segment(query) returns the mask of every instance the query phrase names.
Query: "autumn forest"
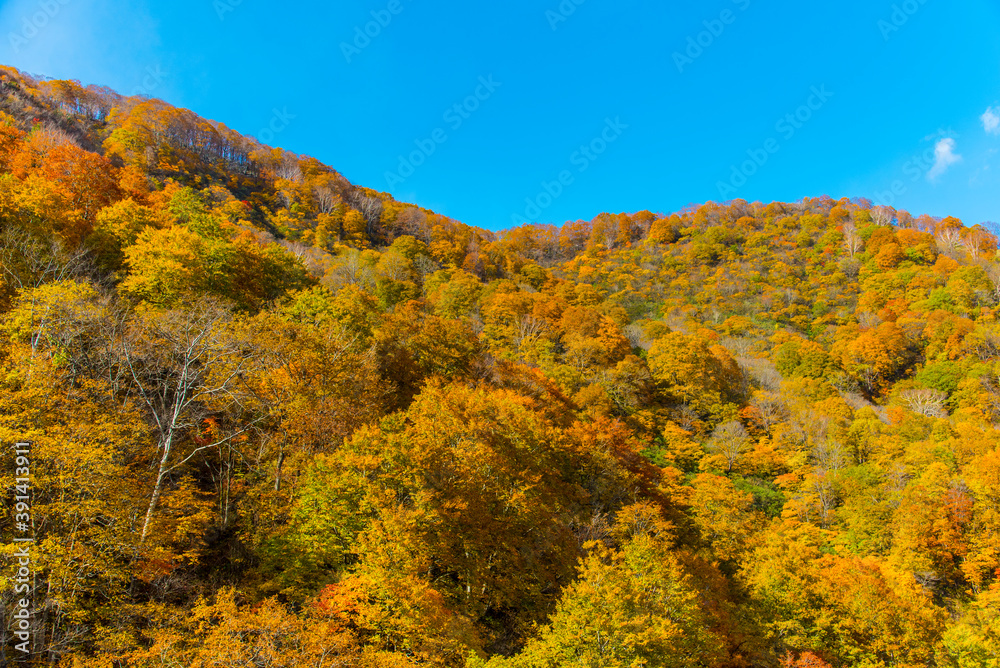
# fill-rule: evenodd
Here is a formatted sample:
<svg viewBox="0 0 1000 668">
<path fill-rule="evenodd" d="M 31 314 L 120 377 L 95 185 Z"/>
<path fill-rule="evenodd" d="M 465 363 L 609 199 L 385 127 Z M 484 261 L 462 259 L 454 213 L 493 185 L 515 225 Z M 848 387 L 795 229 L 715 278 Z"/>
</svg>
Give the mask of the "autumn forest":
<svg viewBox="0 0 1000 668">
<path fill-rule="evenodd" d="M 0 665 L 17 661 L 12 610 L 29 597 L 32 665 L 74 668 L 233 667 L 469 667 L 969 668 L 1000 665 L 1000 273 L 997 237 L 988 229 L 851 199 L 807 198 L 792 203 L 712 202 L 671 213 L 603 213 L 592 220 L 488 232 L 353 183 L 318 160 L 271 147 L 162 101 L 67 81 L 43 80 L 0 66 L 0 481 L 3 486 Z M 17 442 L 31 443 L 32 579 L 15 594 L 19 546 L 14 543 Z"/>
</svg>

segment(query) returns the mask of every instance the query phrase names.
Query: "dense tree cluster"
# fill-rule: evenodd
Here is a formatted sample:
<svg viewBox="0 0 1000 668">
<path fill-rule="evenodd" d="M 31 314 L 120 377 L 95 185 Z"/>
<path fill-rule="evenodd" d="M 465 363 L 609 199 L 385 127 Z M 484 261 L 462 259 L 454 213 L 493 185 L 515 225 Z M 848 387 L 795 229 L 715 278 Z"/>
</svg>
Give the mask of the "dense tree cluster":
<svg viewBox="0 0 1000 668">
<path fill-rule="evenodd" d="M 0 70 L 0 442 L 33 441 L 37 576 L 32 584 L 34 656 L 38 664 L 101 668 L 172 666 L 382 666 L 947 667 L 1000 666 L 1000 265 L 991 231 L 854 200 L 806 199 L 796 203 L 712 203 L 671 214 L 608 214 L 558 227 L 533 225 L 493 234 L 356 186 L 318 161 L 271 148 L 163 102 Z M 0 600 L 11 610 L 13 547 L 3 546 Z M 10 498 L 15 482 L 12 450 L 0 453 L 0 483 Z M 3 626 L 0 662 L 12 661 L 10 627 Z M 11 505 L 3 504 L 0 524 L 11 525 Z"/>
</svg>

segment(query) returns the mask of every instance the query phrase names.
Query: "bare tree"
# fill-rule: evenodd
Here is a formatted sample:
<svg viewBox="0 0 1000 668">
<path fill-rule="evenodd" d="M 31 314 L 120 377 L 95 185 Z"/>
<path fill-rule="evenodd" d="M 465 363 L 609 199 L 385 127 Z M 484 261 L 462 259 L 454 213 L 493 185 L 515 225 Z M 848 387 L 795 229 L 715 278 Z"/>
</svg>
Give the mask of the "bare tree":
<svg viewBox="0 0 1000 668">
<path fill-rule="evenodd" d="M 890 225 L 895 218 L 895 210 L 888 206 L 876 206 L 871 212 L 873 221 L 878 225 L 883 227 Z"/>
<path fill-rule="evenodd" d="M 293 154 L 289 152 L 285 152 L 280 162 L 275 166 L 274 171 L 276 178 L 290 181 L 296 183 L 301 183 L 302 179 L 302 172 L 300 163 L 297 157 Z"/>
<path fill-rule="evenodd" d="M 906 390 L 899 395 L 901 399 L 911 411 L 931 418 L 944 418 L 948 416 L 946 407 L 947 395 L 943 392 L 932 389 Z"/>
<path fill-rule="evenodd" d="M 966 250 L 974 260 L 978 260 L 991 251 L 996 252 L 997 240 L 995 236 L 991 234 L 980 226 L 976 226 L 968 231 L 962 241 Z"/>
<path fill-rule="evenodd" d="M 513 342 L 519 350 L 521 346 L 532 342 L 539 338 L 548 329 L 548 325 L 546 321 L 529 314 L 524 316 L 517 322 Z"/>
<path fill-rule="evenodd" d="M 844 234 L 844 246 L 850 258 L 853 258 L 864 249 L 864 242 L 853 223 L 849 223 L 844 226 L 843 232 Z"/>
<path fill-rule="evenodd" d="M 730 421 L 718 426 L 714 431 L 708 445 L 709 450 L 724 457 L 727 466 L 726 472 L 731 473 L 736 464 L 747 450 L 750 442 L 749 435 L 741 423 L 737 421 Z"/>
<path fill-rule="evenodd" d="M 366 223 L 366 230 L 367 234 L 370 239 L 376 239 L 380 237 L 382 232 L 381 219 L 384 208 L 383 202 L 379 199 L 368 195 L 359 190 L 352 192 L 349 203 L 361 213 Z"/>
<path fill-rule="evenodd" d="M 339 198 L 331 188 L 324 186 L 319 186 L 312 189 L 318 212 L 328 214 L 332 213 L 340 202 Z"/>
<path fill-rule="evenodd" d="M 964 246 L 963 240 L 960 232 L 957 228 L 951 227 L 946 227 L 938 231 L 936 238 L 937 245 L 940 252 L 954 259 L 958 259 Z"/>
<path fill-rule="evenodd" d="M 228 436 L 178 453 L 178 443 L 212 412 L 239 413 L 240 399 L 236 392 L 243 372 L 253 359 L 251 351 L 233 336 L 229 327 L 230 315 L 223 307 L 208 302 L 194 309 L 142 314 L 125 323 L 118 339 L 118 361 L 126 370 L 131 382 L 130 391 L 146 408 L 157 438 L 158 457 L 157 473 L 141 531 L 140 546 L 146 540 L 164 488 L 170 475 L 202 451 L 217 447 L 246 432 L 252 425 L 235 428 Z"/>
</svg>

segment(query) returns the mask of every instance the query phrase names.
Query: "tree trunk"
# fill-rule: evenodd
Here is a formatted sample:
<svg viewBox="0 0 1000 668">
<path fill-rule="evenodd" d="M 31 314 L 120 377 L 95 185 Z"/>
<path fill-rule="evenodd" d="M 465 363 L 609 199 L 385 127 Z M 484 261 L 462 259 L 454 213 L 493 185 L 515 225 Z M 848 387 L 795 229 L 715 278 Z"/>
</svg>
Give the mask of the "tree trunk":
<svg viewBox="0 0 1000 668">
<path fill-rule="evenodd" d="M 168 472 L 168 463 L 172 447 L 172 434 L 169 433 L 163 445 L 163 455 L 160 461 L 157 478 L 147 511 L 145 518 L 139 543 L 139 547 L 143 545 L 147 537 L 150 526 L 161 496 L 164 482 Z"/>
<path fill-rule="evenodd" d="M 275 479 L 275 491 L 280 493 L 281 481 L 281 477 L 282 467 L 285 456 L 285 454 L 282 447 L 279 453 L 276 466 Z"/>
</svg>

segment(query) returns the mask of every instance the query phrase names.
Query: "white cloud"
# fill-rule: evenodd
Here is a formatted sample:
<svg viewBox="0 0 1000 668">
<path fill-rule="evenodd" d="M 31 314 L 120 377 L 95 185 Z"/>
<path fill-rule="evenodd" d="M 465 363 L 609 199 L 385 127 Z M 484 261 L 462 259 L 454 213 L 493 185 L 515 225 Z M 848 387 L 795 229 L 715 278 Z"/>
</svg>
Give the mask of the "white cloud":
<svg viewBox="0 0 1000 668">
<path fill-rule="evenodd" d="M 944 138 L 937 142 L 935 146 L 935 161 L 933 166 L 929 171 L 927 175 L 929 180 L 934 181 L 944 174 L 951 166 L 961 161 L 963 157 L 956 153 L 956 143 L 954 139 L 950 138 Z"/>
<path fill-rule="evenodd" d="M 981 118 L 985 131 L 991 134 L 1000 134 L 1000 109 L 989 107 Z"/>
</svg>

